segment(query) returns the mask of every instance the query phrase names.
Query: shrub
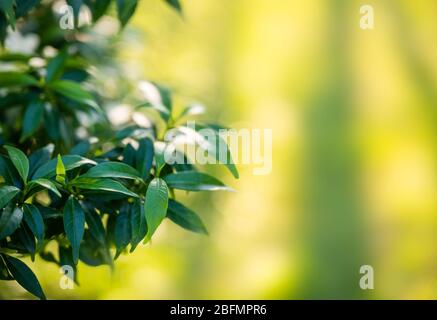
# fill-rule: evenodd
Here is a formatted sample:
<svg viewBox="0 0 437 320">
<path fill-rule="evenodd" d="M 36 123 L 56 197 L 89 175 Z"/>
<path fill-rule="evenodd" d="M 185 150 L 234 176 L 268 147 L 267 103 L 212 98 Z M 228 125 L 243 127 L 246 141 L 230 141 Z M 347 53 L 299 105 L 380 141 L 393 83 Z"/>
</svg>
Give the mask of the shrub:
<svg viewBox="0 0 437 320">
<path fill-rule="evenodd" d="M 171 91 L 166 87 L 149 82 L 144 84 L 149 92 L 137 108 L 146 109 L 159 115 L 148 125 L 140 125 L 131 119 L 127 124 L 115 125 L 109 121 L 108 108 L 113 100 L 133 99 L 128 97 L 129 91 L 121 81 L 117 87 L 121 92 L 109 93 L 104 87 L 104 76 L 99 71 L 111 67 L 120 72 L 113 60 L 116 46 L 112 37 L 100 41 L 88 41 L 87 37 L 102 37 L 94 34 L 92 26 L 64 30 L 58 26 L 62 17 L 52 8 L 54 1 L 24 0 L 2 0 L 0 4 L 0 42 L 25 46 L 37 35 L 38 43 L 26 53 L 19 53 L 3 48 L 0 55 L 0 146 L 0 280 L 15 280 L 28 291 L 42 300 L 46 297 L 35 275 L 21 259 L 27 255 L 34 261 L 36 256 L 60 266 L 69 265 L 75 269 L 79 260 L 91 266 L 110 265 L 123 252 L 133 252 L 138 245 L 149 241 L 163 220 L 167 218 L 187 230 L 207 234 L 206 228 L 197 214 L 176 200 L 174 189 L 191 191 L 226 190 L 226 186 L 214 177 L 199 171 L 190 163 L 167 163 L 163 153 L 168 140 L 162 141 L 167 131 L 177 129 L 173 139 L 187 133 L 181 120 L 193 115 L 198 108 L 194 106 L 187 106 L 179 116 L 175 116 Z M 116 1 L 106 0 L 69 0 L 77 26 L 80 7 L 89 8 L 95 24 L 105 16 L 115 15 L 123 28 L 136 10 L 137 0 Z M 211 128 L 219 140 L 218 125 L 198 124 L 191 134 L 199 135 L 198 128 Z M 227 167 L 237 179 L 238 173 L 227 150 L 228 160 Z M 175 10 L 182 11 L 179 0 L 166 0 Z M 57 242 L 58 254 L 47 249 L 47 244 Z M 214 145 L 202 143 L 201 147 L 213 154 Z"/>
</svg>

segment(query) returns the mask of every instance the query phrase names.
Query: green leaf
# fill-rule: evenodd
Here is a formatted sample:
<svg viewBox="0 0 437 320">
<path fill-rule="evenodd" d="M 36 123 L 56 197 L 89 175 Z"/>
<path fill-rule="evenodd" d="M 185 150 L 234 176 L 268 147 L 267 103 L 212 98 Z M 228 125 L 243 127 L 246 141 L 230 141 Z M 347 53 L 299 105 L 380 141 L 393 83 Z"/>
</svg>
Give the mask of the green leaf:
<svg viewBox="0 0 437 320">
<path fill-rule="evenodd" d="M 24 212 L 23 219 L 32 232 L 40 245 L 44 238 L 44 222 L 41 214 L 36 206 L 30 204 L 26 204 L 23 206 Z"/>
<path fill-rule="evenodd" d="M 167 3 L 177 11 L 180 13 L 182 13 L 182 7 L 179 0 L 165 0 Z"/>
<path fill-rule="evenodd" d="M 30 255 L 31 257 L 32 262 L 34 262 L 35 258 L 35 254 L 36 248 L 35 238 L 31 231 L 27 225 L 21 225 L 12 236 L 14 242 L 18 240 L 19 242 Z"/>
<path fill-rule="evenodd" d="M 16 18 L 21 17 L 23 16 L 35 6 L 40 3 L 41 0 L 18 0 L 20 1 L 16 1 Z"/>
<path fill-rule="evenodd" d="M 21 189 L 23 185 L 22 180 L 20 176 L 15 167 L 10 159 L 0 154 L 0 176 L 2 176 L 5 182 L 10 185 L 13 185 Z"/>
<path fill-rule="evenodd" d="M 136 151 L 130 143 L 126 145 L 123 151 L 123 162 L 131 166 L 135 166 L 136 164 Z"/>
<path fill-rule="evenodd" d="M 96 162 L 92 160 L 80 156 L 74 155 L 68 155 L 63 157 L 62 155 L 61 160 L 65 167 L 66 172 L 67 171 L 86 165 L 96 165 Z M 32 178 L 34 179 L 43 178 L 52 178 L 56 176 L 56 170 L 58 159 L 52 159 L 44 165 L 39 168 L 35 173 Z"/>
<path fill-rule="evenodd" d="M 61 133 L 60 132 L 60 115 L 58 109 L 53 107 L 53 106 L 48 103 L 46 103 L 44 107 L 45 107 L 44 114 L 44 126 L 48 136 L 49 137 L 51 141 L 58 141 L 60 138 Z"/>
<path fill-rule="evenodd" d="M 12 26 L 13 29 L 15 29 L 16 18 L 14 9 L 15 1 L 16 0 L 2 0 L 0 3 L 0 11 L 3 11 L 4 14 L 8 23 Z"/>
<path fill-rule="evenodd" d="M 165 176 L 164 179 L 167 183 L 170 188 L 182 190 L 193 191 L 216 191 L 221 190 L 232 191 L 232 189 L 226 186 L 219 180 L 207 174 L 195 171 L 183 171 Z"/>
<path fill-rule="evenodd" d="M 21 222 L 23 218 L 23 213 L 21 209 L 17 207 L 13 204 L 9 204 L 0 214 L 0 240 L 10 235 L 17 229 Z"/>
<path fill-rule="evenodd" d="M 137 200 L 131 205 L 130 220 L 132 234 L 131 243 L 131 248 L 130 252 L 133 252 L 139 243 L 143 240 L 147 233 L 147 226 L 145 214 L 144 207 L 140 200 Z"/>
<path fill-rule="evenodd" d="M 74 264 L 77 264 L 79 258 L 79 254 L 80 244 L 83 237 L 85 225 L 85 215 L 83 210 L 79 202 L 72 196 L 70 196 L 67 201 L 64 208 L 64 215 L 63 219 L 64 223 L 64 229 L 69 240 L 72 248 L 72 252 Z"/>
<path fill-rule="evenodd" d="M 208 235 L 208 232 L 204 224 L 198 215 L 194 212 L 180 203 L 174 200 L 170 199 L 168 208 L 167 217 L 172 221 L 183 228 L 191 231 Z"/>
<path fill-rule="evenodd" d="M 130 166 L 124 163 L 118 162 L 103 162 L 93 167 L 84 175 L 81 177 L 94 178 L 114 178 L 135 179 L 142 179 L 138 171 Z"/>
<path fill-rule="evenodd" d="M 5 261 L 4 263 L 3 255 L 0 254 L 0 280 L 14 280 L 12 276 L 10 275 L 9 270 L 8 271 Z"/>
<path fill-rule="evenodd" d="M 137 0 L 117 0 L 116 2 L 117 8 L 118 18 L 123 28 L 126 25 L 134 13 L 136 9 L 138 2 Z"/>
<path fill-rule="evenodd" d="M 0 88 L 12 87 L 19 86 L 25 87 L 26 86 L 39 86 L 39 82 L 33 77 L 27 74 L 25 74 L 17 72 L 11 72 L 0 72 Z"/>
<path fill-rule="evenodd" d="M 145 213 L 148 230 L 147 234 L 146 241 L 150 240 L 153 235 L 160 224 L 165 217 L 167 212 L 168 202 L 168 188 L 166 182 L 162 179 L 156 178 L 151 181 L 149 185 L 146 193 L 145 204 Z"/>
<path fill-rule="evenodd" d="M 20 208 L 16 208 L 13 204 L 9 204 L 1 213 L 0 220 L 0 240 L 9 236 L 16 230 L 20 224 L 22 219 L 23 219 L 23 212 Z"/>
<path fill-rule="evenodd" d="M 119 182 L 114 180 L 102 178 L 89 178 L 81 176 L 70 182 L 70 185 L 83 190 L 91 190 L 107 192 L 116 193 L 125 195 L 137 198 L 139 196 L 132 192 Z"/>
<path fill-rule="evenodd" d="M 20 260 L 10 256 L 3 255 L 8 268 L 11 274 L 18 283 L 25 289 L 40 299 L 45 300 L 46 298 L 42 289 L 35 275 L 29 267 Z"/>
<path fill-rule="evenodd" d="M 10 146 L 4 146 L 7 150 L 10 158 L 15 167 L 20 175 L 24 182 L 27 182 L 27 179 L 29 171 L 29 162 L 25 154 L 20 150 L 14 147 Z"/>
<path fill-rule="evenodd" d="M 104 227 L 102 222 L 101 217 L 96 211 L 91 209 L 92 210 L 85 210 L 85 214 L 86 222 L 88 226 L 90 232 L 93 238 L 101 244 L 106 246 L 106 236 Z"/>
<path fill-rule="evenodd" d="M 48 144 L 48 145 L 42 148 L 41 148 L 34 152 L 29 156 L 29 177 L 32 177 L 38 168 L 49 161 L 51 159 L 53 151 L 54 151 L 54 145 L 52 144 Z"/>
<path fill-rule="evenodd" d="M 150 171 L 152 167 L 154 155 L 154 145 L 152 140 L 148 138 L 144 138 L 139 141 L 139 148 L 135 155 L 136 161 L 136 166 L 142 177 L 145 181 L 149 177 Z"/>
<path fill-rule="evenodd" d="M 48 85 L 49 87 L 56 92 L 68 98 L 77 102 L 91 107 L 96 110 L 99 110 L 99 107 L 95 101 L 93 95 L 84 89 L 83 89 L 81 85 L 76 82 L 68 80 L 57 80 Z"/>
<path fill-rule="evenodd" d="M 65 64 L 67 59 L 67 55 L 65 51 L 62 51 L 55 57 L 50 60 L 47 66 L 45 80 L 46 78 L 46 83 L 49 83 L 60 78 L 64 69 Z"/>
<path fill-rule="evenodd" d="M 91 236 L 90 237 L 90 232 L 86 231 L 84 236 L 84 240 L 81 245 L 80 256 L 80 260 L 86 264 L 92 266 L 108 265 L 112 267 L 113 263 L 111 255 L 109 250 L 106 245 L 103 246 L 98 242 Z"/>
<path fill-rule="evenodd" d="M 103 16 L 107 11 L 111 2 L 111 0 L 85 0 L 85 2 L 90 9 L 92 13 L 92 17 L 94 22 L 95 22 Z"/>
<path fill-rule="evenodd" d="M 51 181 L 47 179 L 41 178 L 38 179 L 30 181 L 27 187 L 29 193 L 35 188 L 39 186 L 43 188 L 51 191 L 59 197 L 62 197 L 55 184 Z M 34 193 L 32 193 L 27 196 L 29 196 Z"/>
<path fill-rule="evenodd" d="M 120 212 L 117 216 L 115 226 L 115 242 L 117 251 L 115 257 L 116 259 L 130 242 L 131 238 L 130 210 L 130 205 L 126 203 L 121 207 Z"/>
<path fill-rule="evenodd" d="M 64 185 L 66 181 L 66 169 L 64 163 L 63 165 L 62 157 L 58 154 L 57 162 L 56 167 L 56 181 Z"/>
<path fill-rule="evenodd" d="M 0 188 L 0 209 L 2 209 L 17 195 L 20 191 L 21 190 L 13 186 L 4 186 Z"/>
</svg>

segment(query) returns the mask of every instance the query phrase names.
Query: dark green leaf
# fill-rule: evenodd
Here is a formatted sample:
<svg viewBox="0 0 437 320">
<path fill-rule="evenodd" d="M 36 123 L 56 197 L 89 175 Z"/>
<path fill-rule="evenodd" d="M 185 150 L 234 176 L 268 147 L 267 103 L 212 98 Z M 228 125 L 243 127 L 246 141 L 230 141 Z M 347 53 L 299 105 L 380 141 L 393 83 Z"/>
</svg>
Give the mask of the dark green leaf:
<svg viewBox="0 0 437 320">
<path fill-rule="evenodd" d="M 149 177 L 150 171 L 152 167 L 154 155 L 154 145 L 152 140 L 148 138 L 144 138 L 139 141 L 139 148 L 135 156 L 136 160 L 136 165 L 143 179 L 147 179 Z"/>
<path fill-rule="evenodd" d="M 137 0 L 116 0 L 117 8 L 118 18 L 123 28 L 126 25 L 134 13 L 136 9 L 138 2 Z"/>
<path fill-rule="evenodd" d="M 124 148 L 123 155 L 123 162 L 131 166 L 135 166 L 136 164 L 136 151 L 131 144 L 129 144 Z"/>
<path fill-rule="evenodd" d="M 64 212 L 64 229 L 69 240 L 72 248 L 72 252 L 74 264 L 76 264 L 79 258 L 79 254 L 80 244 L 83 237 L 85 224 L 85 215 L 83 210 L 79 202 L 72 196 L 70 196 L 65 205 Z"/>
<path fill-rule="evenodd" d="M 36 206 L 29 204 L 25 204 L 23 208 L 24 209 L 24 213 L 23 218 L 25 222 L 32 232 L 38 241 L 39 245 L 41 243 L 44 237 L 44 222 L 41 214 Z"/>
<path fill-rule="evenodd" d="M 2 176 L 5 182 L 10 185 L 13 185 L 19 188 L 22 188 L 23 184 L 22 180 L 20 176 L 15 167 L 10 159 L 0 154 L 0 176 Z"/>
<path fill-rule="evenodd" d="M 68 155 L 66 156 L 62 156 L 61 158 L 66 170 L 67 171 L 86 165 L 96 165 L 96 162 L 92 160 L 80 156 L 74 155 Z M 59 159 L 52 159 L 44 165 L 39 168 L 34 174 L 33 179 L 42 178 L 52 178 L 56 176 L 56 167 Z"/>
<path fill-rule="evenodd" d="M 3 255 L 0 254 L 0 280 L 14 280 L 12 276 L 10 275 L 9 270 L 8 270 L 5 262 L 3 258 Z"/>
<path fill-rule="evenodd" d="M 94 178 L 80 177 L 70 182 L 70 185 L 83 190 L 91 190 L 122 194 L 133 197 L 138 197 L 138 195 L 132 192 L 125 187 L 119 182 L 114 180 L 102 178 Z"/>
<path fill-rule="evenodd" d="M 85 0 L 85 2 L 88 6 L 90 9 L 92 13 L 93 21 L 95 22 L 104 15 L 107 11 L 111 2 L 111 0 Z"/>
<path fill-rule="evenodd" d="M 95 101 L 93 95 L 84 89 L 83 89 L 81 85 L 75 82 L 68 80 L 60 80 L 50 83 L 49 87 L 56 92 L 68 98 L 81 104 L 89 106 L 98 111 L 99 107 Z"/>
<path fill-rule="evenodd" d="M 0 209 L 2 209 L 21 191 L 17 188 L 12 186 L 2 186 L 4 187 L 0 187 Z"/>
<path fill-rule="evenodd" d="M 0 214 L 0 240 L 10 235 L 17 229 L 21 222 L 23 217 L 23 213 L 21 209 L 17 207 L 16 208 L 14 204 L 10 204 L 4 208 Z"/>
<path fill-rule="evenodd" d="M 104 227 L 102 222 L 101 217 L 95 210 L 91 209 L 89 210 L 85 210 L 85 214 L 86 222 L 88 226 L 90 232 L 93 238 L 100 243 L 100 244 L 105 245 L 106 241 L 106 235 Z"/>
<path fill-rule="evenodd" d="M 44 126 L 47 133 L 47 134 L 52 141 L 56 141 L 60 139 L 60 118 L 59 111 L 55 108 L 49 104 L 47 104 L 49 103 L 45 104 L 44 121 Z"/>
<path fill-rule="evenodd" d="M 46 298 L 38 281 L 35 275 L 29 267 L 18 259 L 10 256 L 4 255 L 5 260 L 8 268 L 11 274 L 18 283 L 25 289 L 37 297 L 41 299 L 45 300 Z"/>
<path fill-rule="evenodd" d="M 41 0 L 20 0 L 16 1 L 16 17 L 22 17 L 34 7 L 38 4 L 39 4 Z"/>
<path fill-rule="evenodd" d="M 130 219 L 132 235 L 131 242 L 131 248 L 130 252 L 133 252 L 139 243 L 143 240 L 147 233 L 147 226 L 145 214 L 144 207 L 140 200 L 136 200 L 131 206 Z"/>
<path fill-rule="evenodd" d="M 117 216 L 115 226 L 115 241 L 117 252 L 115 257 L 116 259 L 119 255 L 126 247 L 130 243 L 131 237 L 130 211 L 130 205 L 126 203 L 121 207 L 120 212 Z"/>
<path fill-rule="evenodd" d="M 35 238 L 28 226 L 24 225 L 21 225 L 16 231 L 13 236 L 15 241 L 16 238 L 22 245 L 25 248 L 26 252 L 30 254 L 33 262 L 35 259 L 35 253 L 36 247 Z"/>
<path fill-rule="evenodd" d="M 29 177 L 32 177 L 38 168 L 49 161 L 51 159 L 54 149 L 54 144 L 50 144 L 36 151 L 29 156 Z"/>
<path fill-rule="evenodd" d="M 103 162 L 93 167 L 84 175 L 81 177 L 94 178 L 114 178 L 135 179 L 141 179 L 141 177 L 137 170 L 128 165 L 124 163 L 118 162 Z"/>
<path fill-rule="evenodd" d="M 10 158 L 15 167 L 25 183 L 27 180 L 28 175 L 29 171 L 29 162 L 25 154 L 20 150 L 14 147 L 10 146 L 4 146 L 7 150 Z"/>
<path fill-rule="evenodd" d="M 83 156 L 87 156 L 85 155 L 90 151 L 91 147 L 91 142 L 87 140 L 83 141 L 82 141 L 77 144 L 71 149 L 69 153 L 71 154 Z"/>
<path fill-rule="evenodd" d="M 170 188 L 182 190 L 193 191 L 212 191 L 223 190 L 229 191 L 233 190 L 226 186 L 219 180 L 209 175 L 195 171 L 185 171 L 167 175 L 164 178 Z"/>
<path fill-rule="evenodd" d="M 168 189 L 167 185 L 165 181 L 159 178 L 156 178 L 151 181 L 149 185 L 146 193 L 145 204 L 145 213 L 147 224 L 148 230 L 146 240 L 150 240 L 153 235 L 160 224 L 165 217 L 167 212 L 168 202 Z"/>
<path fill-rule="evenodd" d="M 55 57 L 50 60 L 47 66 L 47 70 L 45 80 L 46 78 L 46 83 L 49 83 L 55 80 L 59 79 L 62 74 L 67 57 L 67 55 L 65 51 L 63 51 L 60 53 Z"/>
<path fill-rule="evenodd" d="M 15 0 L 2 0 L 0 3 L 0 11 L 3 11 L 4 14 L 8 23 L 12 26 L 13 29 L 15 29 L 15 25 L 16 19 L 14 7 L 15 3 Z"/>
<path fill-rule="evenodd" d="M 39 100 L 35 100 L 30 103 L 27 107 L 24 115 L 22 129 L 22 133 L 20 141 L 23 142 L 32 135 L 33 135 L 40 125 L 43 117 L 44 107 L 44 102 Z"/>
<path fill-rule="evenodd" d="M 167 3 L 177 11 L 180 13 L 182 13 L 182 7 L 179 0 L 165 0 Z"/>
<path fill-rule="evenodd" d="M 59 197 L 62 197 L 55 184 L 51 181 L 47 179 L 41 178 L 33 180 L 32 181 L 28 183 L 27 187 L 28 193 L 27 195 L 28 197 L 34 193 L 35 189 L 36 187 L 36 192 L 40 191 L 38 187 L 52 191 L 53 193 Z"/>
<path fill-rule="evenodd" d="M 199 233 L 208 234 L 207 230 L 204 224 L 198 215 L 188 208 L 184 206 L 180 203 L 174 200 L 169 200 L 168 210 L 167 217 L 175 223 L 185 229 L 195 232 Z"/>
</svg>

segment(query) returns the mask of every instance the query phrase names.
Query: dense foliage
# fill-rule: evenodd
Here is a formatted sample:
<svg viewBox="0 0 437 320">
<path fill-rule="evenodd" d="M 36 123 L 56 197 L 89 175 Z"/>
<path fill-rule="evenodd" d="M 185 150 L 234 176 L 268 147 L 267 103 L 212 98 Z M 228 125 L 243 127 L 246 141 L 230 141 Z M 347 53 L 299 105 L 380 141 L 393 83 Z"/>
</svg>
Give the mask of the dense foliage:
<svg viewBox="0 0 437 320">
<path fill-rule="evenodd" d="M 26 0 L 1 0 L 0 7 L 0 114 L 0 280 L 15 280 L 28 291 L 42 299 L 46 297 L 36 277 L 22 260 L 24 256 L 38 257 L 61 266 L 70 264 L 74 269 L 79 260 L 91 266 L 110 265 L 121 253 L 134 250 L 140 243 L 149 241 L 163 220 L 167 218 L 185 229 L 206 234 L 206 228 L 197 214 L 176 200 L 174 189 L 191 191 L 226 190 L 226 186 L 214 177 L 199 171 L 190 163 L 169 164 L 164 160 L 163 147 L 165 132 L 183 127 L 182 120 L 198 112 L 197 106 L 188 106 L 176 117 L 170 90 L 157 84 L 146 83 L 155 94 L 153 98 L 138 102 L 139 107 L 156 113 L 164 125 L 158 126 L 157 119 L 143 126 L 133 121 L 118 127 L 109 121 L 107 107 L 114 96 L 100 89 L 94 71 L 111 62 L 114 52 L 110 42 L 86 41 L 86 35 L 92 33 L 92 25 L 65 30 L 59 27 L 60 14 L 53 9 L 54 1 Z M 137 0 L 69 0 L 77 21 L 81 7 L 88 7 L 95 24 L 106 15 L 116 17 L 122 30 L 137 9 Z M 23 46 L 32 34 L 38 36 L 38 43 L 32 52 L 18 53 L 7 49 L 4 44 L 13 33 L 17 29 Z M 198 128 L 210 127 L 220 140 L 217 125 L 195 123 Z M 182 9 L 178 0 L 165 0 L 178 12 Z M 234 176 L 239 176 L 231 160 L 226 166 Z M 47 250 L 47 244 L 57 242 L 58 253 Z M 213 154 L 213 146 L 202 143 L 202 147 Z M 178 131 L 179 135 L 187 134 L 189 127 Z"/>
</svg>

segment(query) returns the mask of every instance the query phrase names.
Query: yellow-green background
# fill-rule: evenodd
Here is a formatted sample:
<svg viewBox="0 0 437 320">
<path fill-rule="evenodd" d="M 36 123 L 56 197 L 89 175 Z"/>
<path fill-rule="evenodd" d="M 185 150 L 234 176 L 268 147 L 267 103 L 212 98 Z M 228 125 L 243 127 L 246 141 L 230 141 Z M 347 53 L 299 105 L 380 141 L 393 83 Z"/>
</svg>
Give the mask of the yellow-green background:
<svg viewBox="0 0 437 320">
<path fill-rule="evenodd" d="M 227 171 L 217 171 L 222 179 L 236 189 L 237 193 L 219 193 L 208 196 L 194 195 L 188 198 L 207 223 L 211 236 L 205 237 L 183 231 L 166 221 L 160 229 L 151 246 L 141 247 L 133 254 L 119 258 L 113 273 L 107 268 L 79 266 L 81 286 L 71 290 L 61 290 L 58 285 L 61 274 L 56 266 L 38 262 L 32 266 L 49 298 L 86 299 L 191 299 L 387 298 L 437 298 L 437 40 L 437 2 L 433 0 L 377 0 L 371 1 L 337 0 L 182 0 L 185 14 L 183 20 L 159 0 L 143 0 L 130 28 L 136 31 L 122 43 L 121 61 L 146 77 L 167 84 L 186 97 L 207 104 L 209 118 L 236 128 L 273 128 L 273 171 L 267 176 L 253 176 L 252 166 L 240 166 L 241 178 L 237 182 Z M 359 27 L 359 9 L 362 4 L 374 5 L 375 13 L 375 30 L 362 31 Z M 375 269 L 375 290 L 365 292 L 359 288 L 359 267 L 368 264 Z M 1 287 L 10 298 L 30 297 L 11 282 Z"/>
</svg>

